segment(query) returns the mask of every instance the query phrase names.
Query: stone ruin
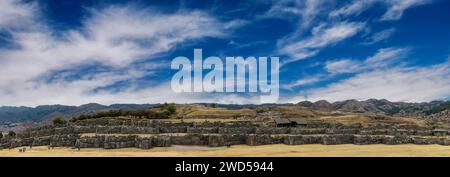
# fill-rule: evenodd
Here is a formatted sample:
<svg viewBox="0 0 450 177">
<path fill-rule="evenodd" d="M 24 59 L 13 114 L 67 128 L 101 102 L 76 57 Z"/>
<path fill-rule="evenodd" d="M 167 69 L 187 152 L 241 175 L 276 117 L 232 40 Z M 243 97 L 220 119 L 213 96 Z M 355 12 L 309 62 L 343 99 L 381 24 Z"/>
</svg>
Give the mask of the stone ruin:
<svg viewBox="0 0 450 177">
<path fill-rule="evenodd" d="M 238 122 L 230 123 L 218 122 L 188 123 L 170 123 L 154 120 L 130 120 L 110 118 L 100 118 L 80 121 L 62 126 L 44 126 L 28 129 L 12 137 L 6 136 L 0 139 L 0 149 L 5 149 L 26 146 L 39 146 L 85 148 L 103 148 L 107 149 L 126 148 L 135 148 L 148 149 L 154 147 L 165 147 L 173 145 L 198 145 L 214 147 L 244 144 L 253 146 L 257 145 L 278 144 L 296 145 L 305 144 L 323 144 L 327 145 L 340 144 L 355 144 L 359 145 L 368 144 L 429 144 L 450 145 L 450 129 L 435 127 L 421 127 L 414 125 L 395 125 L 379 124 L 368 127 L 357 124 L 348 125 L 319 122 L 310 122 L 304 127 L 277 127 L 273 125 L 265 125 L 246 122 Z"/>
</svg>

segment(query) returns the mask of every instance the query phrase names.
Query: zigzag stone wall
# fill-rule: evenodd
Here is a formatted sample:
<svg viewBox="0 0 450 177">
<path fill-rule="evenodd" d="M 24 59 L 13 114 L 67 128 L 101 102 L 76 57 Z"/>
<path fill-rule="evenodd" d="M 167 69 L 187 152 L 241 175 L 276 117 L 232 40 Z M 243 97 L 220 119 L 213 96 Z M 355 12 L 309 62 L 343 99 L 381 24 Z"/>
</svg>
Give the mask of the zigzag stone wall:
<svg viewBox="0 0 450 177">
<path fill-rule="evenodd" d="M 164 147 L 172 145 L 199 145 L 215 147 L 241 144 L 254 145 L 277 144 L 297 145 L 302 144 L 386 144 L 431 144 L 450 145 L 450 129 L 436 129 L 402 125 L 396 126 L 377 125 L 369 128 L 358 125 L 345 126 L 337 124 L 312 123 L 305 127 L 278 127 L 264 126 L 246 123 L 234 123 L 230 124 L 220 123 L 168 123 L 152 120 L 122 120 L 103 118 L 76 122 L 63 127 L 45 126 L 29 129 L 20 133 L 15 137 L 5 137 L 0 140 L 0 148 L 11 148 L 23 146 L 40 146 L 86 148 L 102 148 L 109 149 L 134 147 L 144 149 L 155 147 Z"/>
</svg>

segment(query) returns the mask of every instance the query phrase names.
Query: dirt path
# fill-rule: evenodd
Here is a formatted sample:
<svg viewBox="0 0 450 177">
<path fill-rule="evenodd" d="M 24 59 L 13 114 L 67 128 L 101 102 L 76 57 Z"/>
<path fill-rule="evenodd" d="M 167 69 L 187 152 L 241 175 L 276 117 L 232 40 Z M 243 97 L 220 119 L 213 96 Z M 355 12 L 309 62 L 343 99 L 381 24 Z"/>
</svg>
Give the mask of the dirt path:
<svg viewBox="0 0 450 177">
<path fill-rule="evenodd" d="M 297 145 L 293 146 L 279 144 L 277 145 L 249 146 L 243 145 L 233 146 L 229 148 L 225 147 L 220 147 L 214 148 L 198 146 L 183 146 L 161 147 L 153 148 L 148 150 L 144 150 L 133 148 L 115 149 L 111 150 L 88 148 L 80 151 L 70 148 L 57 148 L 50 150 L 46 147 L 34 147 L 31 149 L 27 148 L 26 152 L 19 152 L 19 148 L 8 150 L 9 149 L 0 150 L 0 157 L 49 157 L 72 156 L 77 157 L 81 156 L 106 157 L 121 157 L 128 156 L 149 157 L 168 156 L 172 157 L 187 156 L 279 156 L 283 157 L 288 156 L 319 156 L 323 157 L 344 156 L 364 156 L 369 157 L 386 156 L 390 157 L 395 156 L 405 156 L 409 157 L 416 156 L 445 156 L 450 157 L 450 146 L 432 145 L 414 145 L 410 144 L 398 145 L 313 145 Z"/>
</svg>

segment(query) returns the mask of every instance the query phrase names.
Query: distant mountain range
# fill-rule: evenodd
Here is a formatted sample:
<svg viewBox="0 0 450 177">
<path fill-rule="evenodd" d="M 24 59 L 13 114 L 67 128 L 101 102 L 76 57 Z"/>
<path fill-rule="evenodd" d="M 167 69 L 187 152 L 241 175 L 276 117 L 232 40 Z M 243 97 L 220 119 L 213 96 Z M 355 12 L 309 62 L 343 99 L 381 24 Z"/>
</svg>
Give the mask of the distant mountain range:
<svg viewBox="0 0 450 177">
<path fill-rule="evenodd" d="M 83 114 L 92 114 L 97 112 L 110 110 L 115 109 L 131 109 L 129 110 L 138 109 L 142 109 L 149 108 L 154 106 L 154 104 L 115 104 L 107 106 L 95 103 L 91 103 L 78 106 L 52 105 L 46 105 L 34 107 L 26 107 L 22 106 L 20 107 L 4 106 L 0 107 L 0 123 L 9 122 L 23 122 L 27 121 L 32 122 L 38 122 L 51 119 L 54 117 L 59 116 L 65 118 L 69 118 L 77 116 Z"/>
<path fill-rule="evenodd" d="M 313 102 L 305 101 L 297 103 L 298 105 L 306 107 L 317 110 L 328 111 L 352 112 L 355 113 L 373 113 L 389 115 L 393 116 L 412 117 L 430 118 L 443 119 L 450 119 L 448 112 L 449 112 L 450 108 L 450 101 L 436 101 L 420 103 L 391 102 L 387 100 L 383 99 L 379 100 L 375 99 L 364 100 L 366 101 L 349 100 L 330 103 L 324 100 Z"/>
<path fill-rule="evenodd" d="M 436 101 L 420 103 L 391 102 L 384 99 L 379 100 L 375 99 L 364 100 L 366 101 L 349 100 L 330 103 L 330 102 L 324 100 L 313 102 L 305 101 L 294 104 L 282 104 L 285 105 L 294 105 L 301 106 L 315 110 L 326 111 L 352 112 L 355 113 L 375 113 L 395 116 L 414 117 L 441 119 L 446 119 L 450 120 L 450 101 Z M 53 105 L 47 105 L 34 107 L 16 107 L 4 106 L 0 107 L 0 123 L 9 122 L 39 122 L 51 119 L 56 116 L 60 116 L 67 119 L 73 117 L 83 114 L 92 114 L 97 112 L 115 109 L 143 109 L 153 107 L 157 104 L 114 104 L 109 106 L 93 103 L 77 106 Z M 254 108 L 259 105 L 236 105 L 216 104 L 217 107 L 224 107 L 229 109 Z M 275 106 L 278 104 L 265 104 L 269 106 Z M 204 105 L 211 105 L 207 103 L 200 103 Z"/>
</svg>

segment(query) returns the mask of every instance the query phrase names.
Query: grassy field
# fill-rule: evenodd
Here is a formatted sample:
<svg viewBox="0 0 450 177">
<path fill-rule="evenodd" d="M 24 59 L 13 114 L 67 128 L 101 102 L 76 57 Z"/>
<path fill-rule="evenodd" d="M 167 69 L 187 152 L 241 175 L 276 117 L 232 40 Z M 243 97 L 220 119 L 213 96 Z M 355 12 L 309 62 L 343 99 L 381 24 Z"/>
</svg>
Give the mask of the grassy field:
<svg viewBox="0 0 450 177">
<path fill-rule="evenodd" d="M 33 149 L 29 149 L 24 153 L 19 152 L 18 148 L 9 150 L 8 149 L 0 150 L 0 157 L 68 157 L 127 157 L 131 156 L 144 157 L 158 157 L 162 156 L 166 157 L 195 156 L 225 156 L 229 157 L 238 156 L 260 156 L 283 157 L 373 157 L 428 157 L 450 157 L 450 146 L 432 145 L 414 145 L 410 144 L 398 145 L 320 145 L 297 145 L 293 146 L 279 144 L 277 145 L 249 146 L 243 145 L 231 146 L 230 148 L 224 147 L 219 147 L 215 148 L 196 146 L 183 146 L 161 147 L 153 148 L 149 150 L 145 150 L 130 148 L 108 150 L 102 149 L 95 149 L 91 148 L 78 150 L 70 148 L 57 148 L 50 150 L 46 147 L 33 147 Z"/>
<path fill-rule="evenodd" d="M 327 122 L 331 122 L 340 123 L 346 125 L 358 123 L 362 125 L 375 124 L 381 123 L 392 124 L 405 124 L 421 126 L 426 126 L 426 121 L 422 119 L 414 118 L 395 117 L 389 116 L 382 116 L 378 118 L 365 115 L 361 114 L 348 114 L 350 115 L 330 116 L 322 116 L 317 119 L 320 120 Z"/>
<path fill-rule="evenodd" d="M 232 109 L 218 108 L 195 104 L 190 104 L 188 105 L 176 105 L 177 108 L 176 115 L 173 116 L 173 118 L 177 118 L 182 117 L 188 119 L 198 118 L 203 119 L 207 118 L 226 119 L 234 119 L 240 117 L 252 117 L 256 116 L 256 112 L 254 110 L 248 109 Z"/>
</svg>

